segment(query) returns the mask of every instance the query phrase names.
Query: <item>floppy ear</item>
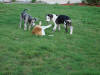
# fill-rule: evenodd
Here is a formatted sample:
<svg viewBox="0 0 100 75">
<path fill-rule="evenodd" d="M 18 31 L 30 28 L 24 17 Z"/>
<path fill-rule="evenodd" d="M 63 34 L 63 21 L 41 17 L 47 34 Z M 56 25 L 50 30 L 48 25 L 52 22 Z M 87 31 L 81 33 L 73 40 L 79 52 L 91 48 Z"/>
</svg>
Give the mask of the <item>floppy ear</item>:
<svg viewBox="0 0 100 75">
<path fill-rule="evenodd" d="M 40 20 L 39 25 L 42 25 L 42 22 Z"/>
<path fill-rule="evenodd" d="M 58 16 L 60 15 L 55 15 Z"/>
<path fill-rule="evenodd" d="M 52 14 L 48 14 L 48 16 L 51 16 L 49 17 L 53 18 L 53 15 Z"/>
<path fill-rule="evenodd" d="M 50 17 L 51 20 L 53 17 L 53 15 L 51 14 L 46 15 Z"/>
</svg>

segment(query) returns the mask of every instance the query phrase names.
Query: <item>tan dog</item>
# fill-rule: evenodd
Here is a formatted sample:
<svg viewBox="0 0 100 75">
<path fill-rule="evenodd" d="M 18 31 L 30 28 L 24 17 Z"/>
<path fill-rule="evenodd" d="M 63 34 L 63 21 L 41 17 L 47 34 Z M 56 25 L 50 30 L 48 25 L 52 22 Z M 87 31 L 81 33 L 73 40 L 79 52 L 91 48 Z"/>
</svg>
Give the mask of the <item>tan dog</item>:
<svg viewBox="0 0 100 75">
<path fill-rule="evenodd" d="M 45 35 L 45 29 L 49 28 L 50 26 L 51 28 L 51 24 L 47 26 L 41 26 L 42 22 L 41 24 L 41 20 L 38 26 L 37 24 L 34 28 L 33 27 L 32 34 L 39 35 Z"/>
</svg>

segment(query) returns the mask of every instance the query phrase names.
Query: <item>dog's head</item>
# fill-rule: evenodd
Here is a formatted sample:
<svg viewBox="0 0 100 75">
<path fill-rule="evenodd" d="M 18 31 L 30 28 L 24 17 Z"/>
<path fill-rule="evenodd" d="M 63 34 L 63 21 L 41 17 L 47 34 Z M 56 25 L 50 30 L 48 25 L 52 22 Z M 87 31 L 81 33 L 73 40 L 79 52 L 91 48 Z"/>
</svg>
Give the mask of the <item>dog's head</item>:
<svg viewBox="0 0 100 75">
<path fill-rule="evenodd" d="M 52 20 L 53 16 L 53 14 L 49 14 L 47 15 L 46 16 L 46 21 L 48 22 Z"/>
<path fill-rule="evenodd" d="M 32 34 L 38 35 L 42 35 L 42 30 L 41 26 L 42 22 L 40 20 L 39 24 L 34 27 L 32 31 Z"/>
<path fill-rule="evenodd" d="M 37 18 L 32 18 L 31 22 L 32 26 L 35 26 L 35 22 L 37 21 Z"/>
</svg>

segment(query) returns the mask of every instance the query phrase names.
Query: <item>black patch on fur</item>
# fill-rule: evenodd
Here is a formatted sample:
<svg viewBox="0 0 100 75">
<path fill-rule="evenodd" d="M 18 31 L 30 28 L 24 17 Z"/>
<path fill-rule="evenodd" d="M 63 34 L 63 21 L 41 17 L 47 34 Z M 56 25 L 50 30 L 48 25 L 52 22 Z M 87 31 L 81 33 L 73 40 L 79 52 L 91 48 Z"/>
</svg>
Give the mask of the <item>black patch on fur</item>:
<svg viewBox="0 0 100 75">
<path fill-rule="evenodd" d="M 51 14 L 46 15 L 50 17 L 51 20 L 53 17 L 53 15 Z"/>
<path fill-rule="evenodd" d="M 65 21 L 67 25 L 67 20 L 71 20 L 70 17 L 63 15 L 59 15 L 55 22 L 57 23 L 55 24 L 64 24 Z"/>
<path fill-rule="evenodd" d="M 67 26 L 71 26 L 71 22 L 67 21 L 70 20 L 71 20 L 69 16 L 63 15 L 59 15 L 55 22 L 57 23 L 55 24 L 64 24 L 64 21 L 66 26 L 65 30 L 67 33 L 68 31 L 67 27 L 68 28 Z"/>
</svg>

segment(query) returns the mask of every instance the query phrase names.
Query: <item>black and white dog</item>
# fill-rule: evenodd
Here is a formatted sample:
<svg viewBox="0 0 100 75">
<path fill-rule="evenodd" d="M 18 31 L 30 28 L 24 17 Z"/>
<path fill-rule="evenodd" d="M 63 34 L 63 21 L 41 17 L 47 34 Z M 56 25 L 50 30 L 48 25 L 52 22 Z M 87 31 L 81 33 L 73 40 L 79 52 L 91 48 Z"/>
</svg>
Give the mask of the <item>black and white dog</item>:
<svg viewBox="0 0 100 75">
<path fill-rule="evenodd" d="M 54 24 L 53 32 L 54 31 L 56 31 L 57 26 L 59 31 L 60 31 L 60 24 L 64 24 L 64 26 L 67 33 L 68 31 L 68 29 L 67 29 L 69 25 L 70 29 L 70 34 L 72 34 L 73 30 L 73 26 L 71 25 L 72 21 L 71 21 L 70 17 L 69 17 L 65 15 L 59 15 L 53 14 L 49 14 L 47 15 L 46 16 L 46 21 L 48 22 L 52 20 Z"/>
<path fill-rule="evenodd" d="M 20 17 L 20 29 L 22 25 L 22 21 L 24 20 L 24 30 L 27 30 L 27 25 L 29 22 L 29 30 L 32 28 L 30 27 L 35 25 L 36 18 L 34 18 L 28 14 L 27 15 L 26 10 L 27 10 L 29 9 L 24 9 L 21 14 Z"/>
</svg>

